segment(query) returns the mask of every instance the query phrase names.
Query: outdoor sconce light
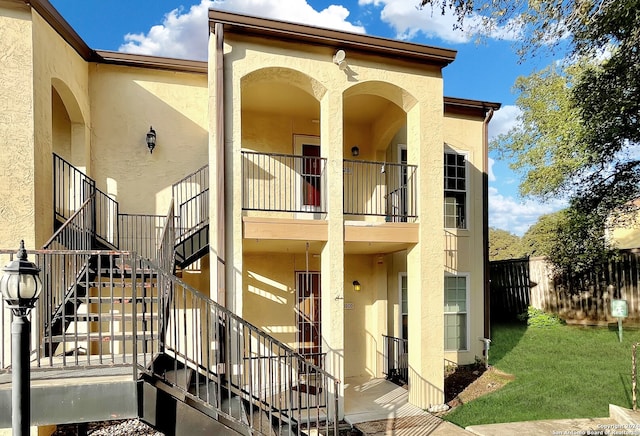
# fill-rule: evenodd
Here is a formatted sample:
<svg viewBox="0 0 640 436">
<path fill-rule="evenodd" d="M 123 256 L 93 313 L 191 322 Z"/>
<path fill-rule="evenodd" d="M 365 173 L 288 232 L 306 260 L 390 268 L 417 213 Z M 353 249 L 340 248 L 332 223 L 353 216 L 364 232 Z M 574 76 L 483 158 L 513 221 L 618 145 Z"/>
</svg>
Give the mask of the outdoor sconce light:
<svg viewBox="0 0 640 436">
<path fill-rule="evenodd" d="M 39 276 L 40 269 L 33 263 L 28 261 L 23 240 L 17 253 L 17 258 L 4 267 L 4 273 L 0 280 L 0 290 L 6 302 L 8 308 L 12 310 L 14 316 L 11 325 L 11 331 L 12 401 L 11 415 L 12 427 L 12 436 L 29 436 L 30 420 L 30 326 L 29 313 L 34 307 L 43 286 Z"/>
<path fill-rule="evenodd" d="M 359 292 L 361 290 L 361 286 L 359 282 L 360 281 L 354 280 L 353 283 L 353 287 L 354 291 Z"/>
<path fill-rule="evenodd" d="M 348 65 L 345 58 L 346 58 L 346 54 L 344 50 L 337 50 L 333 57 L 333 62 L 338 66 L 340 70 L 344 70 L 346 69 Z"/>
<path fill-rule="evenodd" d="M 150 125 L 150 129 L 149 131 L 146 135 L 146 142 L 150 152 L 152 154 L 154 147 L 155 149 L 156 143 L 156 131 Z"/>
<path fill-rule="evenodd" d="M 353 157 L 355 157 L 359 156 L 360 150 L 359 152 L 359 147 L 356 145 L 351 148 L 351 153 Z"/>
</svg>

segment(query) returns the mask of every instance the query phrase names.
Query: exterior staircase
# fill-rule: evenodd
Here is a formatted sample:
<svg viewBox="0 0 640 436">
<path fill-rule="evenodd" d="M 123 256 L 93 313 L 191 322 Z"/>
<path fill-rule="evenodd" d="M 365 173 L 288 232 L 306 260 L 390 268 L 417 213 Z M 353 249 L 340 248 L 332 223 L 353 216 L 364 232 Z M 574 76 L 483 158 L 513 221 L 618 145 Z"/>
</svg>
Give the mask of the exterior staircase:
<svg viewBox="0 0 640 436">
<path fill-rule="evenodd" d="M 173 202 L 166 216 L 139 216 L 120 214 L 118 204 L 97 188 L 95 182 L 58 156 L 54 155 L 55 233 L 42 249 L 31 253 L 41 269 L 44 290 L 33 313 L 32 378 L 49 380 L 32 397 L 38 401 L 55 396 L 58 406 L 32 407 L 32 423 L 37 424 L 59 424 L 114 419 L 136 416 L 168 435 L 176 434 L 285 435 L 337 434 L 338 380 L 290 348 L 208 298 L 179 279 L 175 274 L 208 253 L 208 167 L 204 167 L 173 185 Z M 9 411 L 10 385 L 6 385 L 11 359 L 3 350 L 0 354 L 0 410 Z M 103 385 L 97 385 L 99 377 L 123 377 L 120 385 L 112 379 Z M 0 413 L 0 427 L 7 426 L 8 413 Z M 0 249 L 0 259 L 10 259 L 13 253 Z M 86 381 L 69 384 L 68 377 L 76 375 Z M 3 339 L 8 338 L 7 323 L 1 320 Z M 77 411 L 64 406 L 66 399 L 77 404 Z"/>
</svg>

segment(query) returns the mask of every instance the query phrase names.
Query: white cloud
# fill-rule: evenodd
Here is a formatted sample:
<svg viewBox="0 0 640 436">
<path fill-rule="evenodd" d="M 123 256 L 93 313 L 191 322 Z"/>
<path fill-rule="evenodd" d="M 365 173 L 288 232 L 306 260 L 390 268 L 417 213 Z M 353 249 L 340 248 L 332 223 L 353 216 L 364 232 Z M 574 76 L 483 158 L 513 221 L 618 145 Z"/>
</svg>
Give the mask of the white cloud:
<svg viewBox="0 0 640 436">
<path fill-rule="evenodd" d="M 495 112 L 489 124 L 489 139 L 491 140 L 501 134 L 505 134 L 508 132 L 519 123 L 519 117 L 523 114 L 520 108 L 514 105 L 505 105 Z"/>
<path fill-rule="evenodd" d="M 563 200 L 553 200 L 546 203 L 542 203 L 532 200 L 519 201 L 512 197 L 504 196 L 494 187 L 489 187 L 489 226 L 507 230 L 517 235 L 521 236 L 527 231 L 530 226 L 536 222 L 541 215 L 548 214 L 557 211 L 566 207 L 567 203 Z"/>
<path fill-rule="evenodd" d="M 519 39 L 522 35 L 522 25 L 516 20 L 510 20 L 506 26 L 498 26 L 488 18 L 476 14 L 472 14 L 464 18 L 464 30 L 454 29 L 457 20 L 452 11 L 447 8 L 443 16 L 437 7 L 432 9 L 429 5 L 419 10 L 417 0 L 359 0 L 359 6 L 367 6 L 382 7 L 380 14 L 380 19 L 390 25 L 396 32 L 396 36 L 401 39 L 413 39 L 419 32 L 428 37 L 437 37 L 445 41 L 453 43 L 465 43 L 481 35 L 491 38 L 513 41 Z"/>
<path fill-rule="evenodd" d="M 285 2 L 278 0 L 202 0 L 199 4 L 191 6 L 188 10 L 183 8 L 175 9 L 165 15 L 162 24 L 154 26 L 146 33 L 125 35 L 125 43 L 118 49 L 123 52 L 188 59 L 206 60 L 207 56 L 208 28 L 207 24 L 208 9 L 212 8 L 251 15 L 359 33 L 365 33 L 364 27 L 355 25 L 347 21 L 350 11 L 341 5 L 331 5 L 320 11 L 316 10 L 304 0 L 289 0 Z"/>
<path fill-rule="evenodd" d="M 488 160 L 488 180 L 491 182 L 496 181 L 496 179 L 495 175 L 493 171 L 493 167 L 495 163 L 495 160 L 489 157 Z"/>
</svg>

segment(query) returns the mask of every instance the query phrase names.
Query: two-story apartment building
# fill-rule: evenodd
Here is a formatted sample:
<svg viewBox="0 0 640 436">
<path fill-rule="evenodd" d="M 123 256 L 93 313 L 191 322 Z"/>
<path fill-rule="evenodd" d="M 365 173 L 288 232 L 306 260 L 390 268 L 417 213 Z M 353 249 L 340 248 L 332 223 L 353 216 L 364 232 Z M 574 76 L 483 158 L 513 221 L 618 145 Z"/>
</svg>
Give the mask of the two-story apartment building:
<svg viewBox="0 0 640 436">
<path fill-rule="evenodd" d="M 453 50 L 211 10 L 208 62 L 199 62 L 102 51 L 89 48 L 47 0 L 0 0 L 1 79 L 0 147 L 0 247 L 13 248 L 23 238 L 28 248 L 41 248 L 64 219 L 81 206 L 81 198 L 65 197 L 87 178 L 118 214 L 101 222 L 104 242 L 126 250 L 127 214 L 146 214 L 146 219 L 162 221 L 171 205 L 185 228 L 207 221 L 206 230 L 189 234 L 189 247 L 181 246 L 177 273 L 182 280 L 344 382 L 352 378 L 393 376 L 407 379 L 410 401 L 424 409 L 444 402 L 444 369 L 447 362 L 469 364 L 484 353 L 481 338 L 487 335 L 486 263 L 487 231 L 487 125 L 500 104 L 443 96 L 443 69 L 456 58 Z M 158 235 L 132 230 L 129 237 L 151 239 L 149 259 Z M 153 127 L 156 146 L 151 154 L 145 140 Z M 65 171 L 80 174 L 61 181 Z"/>
</svg>

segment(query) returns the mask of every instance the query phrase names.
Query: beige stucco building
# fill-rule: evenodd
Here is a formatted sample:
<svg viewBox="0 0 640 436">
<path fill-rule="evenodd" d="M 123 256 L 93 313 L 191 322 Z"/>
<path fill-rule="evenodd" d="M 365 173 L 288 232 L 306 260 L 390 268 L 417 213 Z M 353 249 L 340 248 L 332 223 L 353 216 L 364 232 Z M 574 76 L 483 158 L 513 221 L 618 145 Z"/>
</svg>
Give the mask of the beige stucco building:
<svg viewBox="0 0 640 436">
<path fill-rule="evenodd" d="M 484 354 L 481 338 L 488 335 L 486 288 L 487 204 L 487 126 L 499 104 L 443 96 L 443 70 L 457 55 L 451 50 L 216 11 L 209 12 L 210 39 L 208 63 L 101 51 L 89 48 L 46 0 L 0 0 L 0 139 L 0 247 L 13 248 L 23 238 L 28 248 L 41 248 L 54 231 L 56 216 L 52 191 L 69 188 L 55 185 L 54 154 L 93 179 L 98 189 L 117 203 L 120 214 L 164 215 L 172 202 L 172 185 L 207 164 L 211 176 L 207 178 L 209 202 L 199 204 L 198 214 L 208 215 L 210 229 L 203 257 L 179 271 L 182 279 L 343 380 L 392 376 L 408 378 L 410 401 L 424 409 L 444 402 L 444 370 L 446 363 L 469 364 Z M 150 153 L 144 140 L 151 125 L 157 134 L 156 148 Z M 107 239 L 116 243 L 116 230 L 110 228 Z"/>
</svg>

